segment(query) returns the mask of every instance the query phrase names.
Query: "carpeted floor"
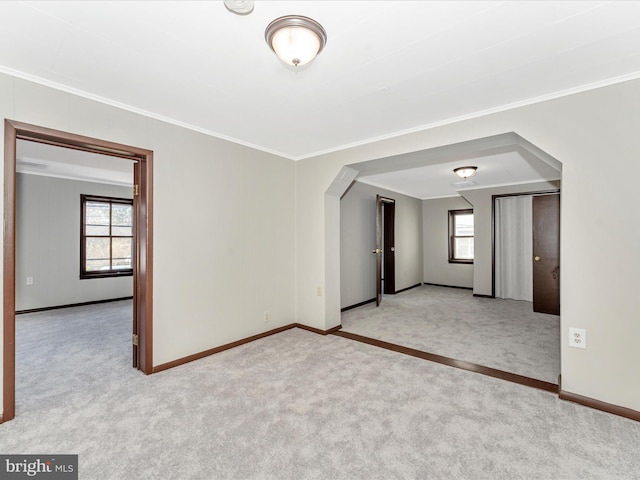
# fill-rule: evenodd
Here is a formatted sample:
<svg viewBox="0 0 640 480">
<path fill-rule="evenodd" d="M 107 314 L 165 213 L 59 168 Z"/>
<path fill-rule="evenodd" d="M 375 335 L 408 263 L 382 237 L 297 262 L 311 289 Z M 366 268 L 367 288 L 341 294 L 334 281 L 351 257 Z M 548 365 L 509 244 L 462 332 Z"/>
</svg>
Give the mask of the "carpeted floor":
<svg viewBox="0 0 640 480">
<path fill-rule="evenodd" d="M 560 400 L 556 395 L 332 336 L 322 336 L 296 328 L 148 377 L 130 367 L 130 303 L 78 308 L 68 316 L 37 314 L 17 317 L 17 417 L 0 426 L 0 453 L 78 453 L 80 479 L 292 479 L 634 479 L 640 471 L 640 423 Z"/>
<path fill-rule="evenodd" d="M 534 313 L 530 302 L 474 297 L 470 290 L 425 285 L 394 295 L 385 295 L 380 308 L 371 303 L 342 313 L 342 331 L 348 332 L 424 351 L 497 369 L 556 384 L 560 373 L 560 329 L 558 316 Z"/>
</svg>

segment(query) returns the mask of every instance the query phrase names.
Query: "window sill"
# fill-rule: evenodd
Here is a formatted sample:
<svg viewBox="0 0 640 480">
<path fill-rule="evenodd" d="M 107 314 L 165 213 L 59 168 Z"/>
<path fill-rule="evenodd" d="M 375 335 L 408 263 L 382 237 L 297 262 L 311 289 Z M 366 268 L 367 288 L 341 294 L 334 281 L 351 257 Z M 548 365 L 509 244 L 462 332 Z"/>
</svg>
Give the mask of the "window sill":
<svg viewBox="0 0 640 480">
<path fill-rule="evenodd" d="M 81 274 L 80 277 L 81 280 L 87 279 L 102 278 L 124 277 L 133 276 L 133 270 L 124 270 L 126 271 L 103 272 L 92 274 Z"/>
</svg>

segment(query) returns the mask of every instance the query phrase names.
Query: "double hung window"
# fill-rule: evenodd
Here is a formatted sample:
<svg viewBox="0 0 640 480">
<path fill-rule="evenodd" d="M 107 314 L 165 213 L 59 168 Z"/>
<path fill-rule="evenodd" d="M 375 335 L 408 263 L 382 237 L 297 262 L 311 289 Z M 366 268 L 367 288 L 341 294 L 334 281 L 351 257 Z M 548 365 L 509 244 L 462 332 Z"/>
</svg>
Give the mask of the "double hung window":
<svg viewBox="0 0 640 480">
<path fill-rule="evenodd" d="M 94 278 L 133 275 L 133 201 L 129 199 L 85 195 L 81 195 L 81 240 L 80 278 Z"/>
<path fill-rule="evenodd" d="M 472 208 L 464 210 L 449 210 L 449 263 L 473 263 L 474 255 L 474 217 Z"/>
</svg>

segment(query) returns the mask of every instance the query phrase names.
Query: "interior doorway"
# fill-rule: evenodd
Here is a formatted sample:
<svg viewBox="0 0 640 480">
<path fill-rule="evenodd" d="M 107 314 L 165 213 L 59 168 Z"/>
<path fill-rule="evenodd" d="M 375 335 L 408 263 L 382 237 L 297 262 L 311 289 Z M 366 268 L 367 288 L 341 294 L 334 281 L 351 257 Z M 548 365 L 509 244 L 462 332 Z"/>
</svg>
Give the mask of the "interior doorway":
<svg viewBox="0 0 640 480">
<path fill-rule="evenodd" d="M 11 420 L 15 415 L 15 313 L 16 199 L 16 147 L 18 139 L 131 160 L 134 173 L 134 204 L 133 299 L 132 352 L 134 366 L 147 374 L 152 373 L 152 214 L 153 207 L 152 186 L 152 151 L 9 120 L 5 120 L 4 203 L 4 217 L 5 225 L 3 243 L 4 270 L 3 275 L 3 413 L 1 421 Z"/>
<path fill-rule="evenodd" d="M 383 294 L 396 294 L 395 279 L 395 200 L 391 199 L 385 199 L 382 204 L 383 208 Z"/>
<path fill-rule="evenodd" d="M 395 200 L 393 199 L 376 195 L 376 248 L 374 252 L 376 255 L 376 305 L 379 306 L 382 299 L 382 294 L 395 294 Z"/>
<path fill-rule="evenodd" d="M 389 174 L 389 183 L 398 179 L 393 173 L 399 170 L 411 172 L 411 177 L 406 179 L 409 185 L 421 167 L 433 168 L 434 177 L 438 177 L 440 170 L 450 172 L 453 164 L 471 159 L 480 166 L 480 171 L 485 171 L 483 164 L 487 164 L 486 172 L 494 156 L 507 160 L 509 169 L 525 174 L 528 170 L 531 177 L 526 182 L 521 178 L 515 183 L 487 183 L 484 191 L 481 187 L 466 189 L 470 198 L 460 195 L 474 206 L 474 214 L 478 214 L 478 221 L 483 223 L 480 236 L 484 239 L 476 254 L 481 253 L 483 257 L 478 256 L 473 266 L 473 287 L 477 289 L 477 293 L 469 291 L 468 295 L 471 300 L 488 302 L 482 298 L 474 297 L 494 297 L 492 290 L 492 270 L 493 218 L 491 192 L 486 189 L 495 187 L 496 191 L 517 191 L 521 188 L 525 191 L 533 184 L 540 184 L 542 189 L 557 189 L 562 177 L 562 163 L 516 134 L 508 133 L 435 148 L 347 165 L 337 176 L 329 191 L 341 197 L 350 186 L 343 179 L 369 178 L 371 184 L 388 192 L 397 191 L 402 193 L 404 189 L 393 190 L 390 184 L 382 184 L 384 174 Z M 407 335 L 407 343 L 403 344 L 397 329 L 387 328 L 390 322 L 381 322 L 379 331 L 372 331 L 378 326 L 369 320 L 363 330 L 350 332 L 379 341 L 389 341 L 405 347 L 409 344 L 415 344 L 416 336 Z M 368 310 L 365 304 L 369 303 L 363 293 L 359 292 L 349 287 L 341 287 L 349 297 L 349 302 L 342 307 L 342 311 L 352 316 L 357 315 L 356 307 L 362 307 L 362 316 L 385 315 L 374 313 L 385 309 L 374 309 Z M 349 280 L 374 277 L 372 270 L 366 271 L 367 275 L 359 275 L 351 269 L 362 265 L 355 262 L 349 262 Z M 548 330 L 553 332 L 553 339 L 558 341 L 557 355 L 559 359 L 561 347 L 559 343 L 560 330 L 556 325 L 559 321 L 557 315 Z M 327 283 L 337 282 L 334 272 L 342 273 L 345 268 L 341 265 L 341 270 L 326 269 Z M 440 238 L 445 238 L 446 232 L 435 222 L 431 230 Z M 458 284 L 445 281 L 455 277 L 442 275 L 444 282 L 435 282 L 431 285 L 441 287 Z M 468 350 L 451 354 L 454 362 L 464 361 Z M 341 211 L 326 209 L 326 224 L 333 224 L 332 215 Z M 327 247 L 325 251 L 330 265 L 341 258 L 332 257 L 333 251 Z M 348 231 L 348 247 L 355 243 L 350 239 L 358 237 L 353 228 Z M 335 318 L 328 312 L 326 328 L 335 326 L 328 320 Z M 458 315 L 458 303 L 452 303 L 452 311 Z M 350 259 L 349 255 L 343 255 L 345 250 L 340 250 L 342 258 Z M 436 349 L 437 345 L 428 353 L 441 354 Z M 343 229 L 351 221 L 342 221 L 341 225 Z M 384 337 L 390 331 L 394 341 Z M 443 268 L 438 264 L 433 264 L 435 269 Z M 364 302 L 354 294 L 359 293 Z M 452 344 L 461 345 L 456 339 Z M 501 157 L 508 152 L 510 157 Z M 353 247 L 349 252 L 358 252 Z M 327 301 L 327 305 L 337 303 Z M 336 234 L 343 235 L 339 229 Z M 526 187 L 514 187 L 527 184 Z M 388 299 L 395 302 L 396 298 Z M 472 201 L 472 194 L 476 194 Z M 446 258 L 442 254 L 439 258 Z M 327 241 L 328 246 L 333 244 Z"/>
<path fill-rule="evenodd" d="M 560 315 L 560 190 L 529 192 L 492 196 L 493 240 L 492 245 L 493 253 L 493 297 L 527 301 L 532 303 L 533 312 Z"/>
</svg>

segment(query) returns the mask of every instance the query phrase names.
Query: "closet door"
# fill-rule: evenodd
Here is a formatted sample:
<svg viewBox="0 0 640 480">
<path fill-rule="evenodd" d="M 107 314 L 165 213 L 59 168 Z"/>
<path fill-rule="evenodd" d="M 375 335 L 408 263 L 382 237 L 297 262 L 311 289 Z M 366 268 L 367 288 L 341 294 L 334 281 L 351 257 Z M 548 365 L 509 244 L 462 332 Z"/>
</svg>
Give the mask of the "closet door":
<svg viewBox="0 0 640 480">
<path fill-rule="evenodd" d="M 533 283 L 532 260 L 533 253 L 532 238 L 532 195 L 520 195 L 495 198 L 495 205 L 495 294 L 497 298 L 520 300 L 532 302 L 533 298 Z"/>
<path fill-rule="evenodd" d="M 533 200 L 533 311 L 541 313 L 560 315 L 560 227 L 560 194 L 535 196 Z"/>
</svg>

